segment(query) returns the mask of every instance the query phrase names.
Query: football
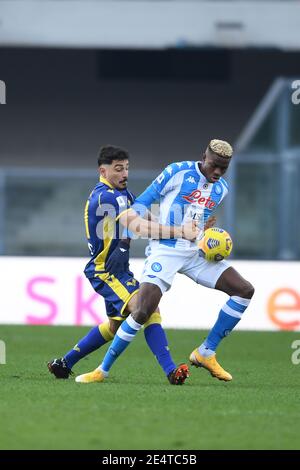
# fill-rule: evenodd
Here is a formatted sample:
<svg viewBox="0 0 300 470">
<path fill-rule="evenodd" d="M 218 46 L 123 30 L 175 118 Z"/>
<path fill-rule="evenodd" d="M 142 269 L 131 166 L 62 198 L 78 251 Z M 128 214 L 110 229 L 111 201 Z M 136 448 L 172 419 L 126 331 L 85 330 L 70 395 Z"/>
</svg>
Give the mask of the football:
<svg viewBox="0 0 300 470">
<path fill-rule="evenodd" d="M 232 250 L 233 243 L 231 238 L 229 234 L 225 230 L 221 228 L 214 227 L 206 230 L 203 235 L 199 241 L 198 246 L 200 250 L 203 254 L 206 260 L 215 262 L 220 261 L 229 256 Z"/>
</svg>

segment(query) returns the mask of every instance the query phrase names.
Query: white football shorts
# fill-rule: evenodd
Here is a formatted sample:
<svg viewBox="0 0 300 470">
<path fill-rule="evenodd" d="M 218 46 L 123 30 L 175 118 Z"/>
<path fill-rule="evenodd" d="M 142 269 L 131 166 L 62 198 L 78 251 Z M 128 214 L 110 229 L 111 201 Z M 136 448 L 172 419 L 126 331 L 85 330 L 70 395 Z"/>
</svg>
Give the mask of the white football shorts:
<svg viewBox="0 0 300 470">
<path fill-rule="evenodd" d="M 184 249 L 169 247 L 156 241 L 152 241 L 147 248 L 146 252 L 148 256 L 145 263 L 140 283 L 147 282 L 157 285 L 161 289 L 162 293 L 170 289 L 174 278 L 177 272 L 186 275 L 197 283 L 210 288 L 215 288 L 218 279 L 225 270 L 230 267 L 230 263 L 225 260 L 217 262 L 210 262 L 206 261 L 198 250 Z"/>
</svg>

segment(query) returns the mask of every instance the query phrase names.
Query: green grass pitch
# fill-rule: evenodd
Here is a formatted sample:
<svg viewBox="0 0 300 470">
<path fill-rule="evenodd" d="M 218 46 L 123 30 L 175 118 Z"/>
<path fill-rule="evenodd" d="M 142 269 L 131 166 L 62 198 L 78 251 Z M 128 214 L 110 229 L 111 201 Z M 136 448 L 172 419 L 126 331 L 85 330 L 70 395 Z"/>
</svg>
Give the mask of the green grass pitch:
<svg viewBox="0 0 300 470">
<path fill-rule="evenodd" d="M 6 365 L 0 365 L 0 414 L 1 418 L 0 449 L 147 449 L 183 450 L 192 449 L 300 449 L 300 419 L 299 405 L 300 393 L 300 367 L 291 363 L 292 343 L 300 334 L 293 333 L 235 332 L 225 339 L 218 352 L 219 362 L 233 374 L 232 383 L 223 383 L 211 377 L 206 370 L 192 368 L 190 377 L 184 386 L 170 386 L 147 347 L 142 332 L 113 367 L 109 380 L 101 384 L 76 384 L 73 379 L 59 381 L 49 374 L 45 362 L 54 357 L 59 357 L 74 345 L 89 329 L 76 327 L 16 326 L 1 326 L 0 338 L 6 342 Z M 169 330 L 168 335 L 174 358 L 178 362 L 186 361 L 190 352 L 202 341 L 207 332 Z M 74 369 L 77 374 L 93 370 L 104 355 L 104 348 L 78 363 Z"/>
</svg>

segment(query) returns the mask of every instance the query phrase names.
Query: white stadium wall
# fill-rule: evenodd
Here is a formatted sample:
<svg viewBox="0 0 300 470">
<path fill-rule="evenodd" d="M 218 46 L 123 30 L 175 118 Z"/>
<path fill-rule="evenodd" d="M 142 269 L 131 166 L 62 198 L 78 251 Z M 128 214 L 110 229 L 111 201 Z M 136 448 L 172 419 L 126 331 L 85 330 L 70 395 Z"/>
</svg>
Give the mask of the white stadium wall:
<svg viewBox="0 0 300 470">
<path fill-rule="evenodd" d="M 73 258 L 31 258 L 1 257 L 0 279 L 1 285 L 0 308 L 0 324 L 78 325 L 91 325 L 105 321 L 105 311 L 103 299 L 94 292 L 82 272 L 87 259 Z M 300 331 L 300 262 L 263 262 L 235 261 L 231 264 L 256 287 L 255 295 L 238 328 L 248 330 L 289 330 Z M 226 300 L 226 295 L 197 285 L 182 275 L 178 275 L 171 289 L 163 298 L 161 308 L 164 326 L 168 328 L 206 329 L 211 327 L 221 306 Z M 143 259 L 136 259 L 131 261 L 131 268 L 139 277 L 143 268 Z"/>
<path fill-rule="evenodd" d="M 0 40 L 2 45 L 13 46 L 26 46 L 100 48 L 159 48 L 188 46 L 241 47 L 274 47 L 286 50 L 299 50 L 299 30 L 300 26 L 299 3 L 293 0 L 278 1 L 274 0 L 246 1 L 199 1 L 187 0 L 135 1 L 131 0 L 109 1 L 72 0 L 61 2 L 49 0 L 38 1 L 32 0 L 1 0 L 0 21 Z"/>
</svg>

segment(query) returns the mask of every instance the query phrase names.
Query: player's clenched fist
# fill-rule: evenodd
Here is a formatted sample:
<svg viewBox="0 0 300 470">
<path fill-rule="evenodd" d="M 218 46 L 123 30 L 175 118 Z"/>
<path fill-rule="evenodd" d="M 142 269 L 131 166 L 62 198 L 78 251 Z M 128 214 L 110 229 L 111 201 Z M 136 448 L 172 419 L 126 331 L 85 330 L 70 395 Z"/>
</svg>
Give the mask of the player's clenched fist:
<svg viewBox="0 0 300 470">
<path fill-rule="evenodd" d="M 196 221 L 193 220 L 186 223 L 186 224 L 182 226 L 182 238 L 192 241 L 195 241 L 198 236 L 200 233 L 200 229 L 199 229 Z"/>
</svg>

